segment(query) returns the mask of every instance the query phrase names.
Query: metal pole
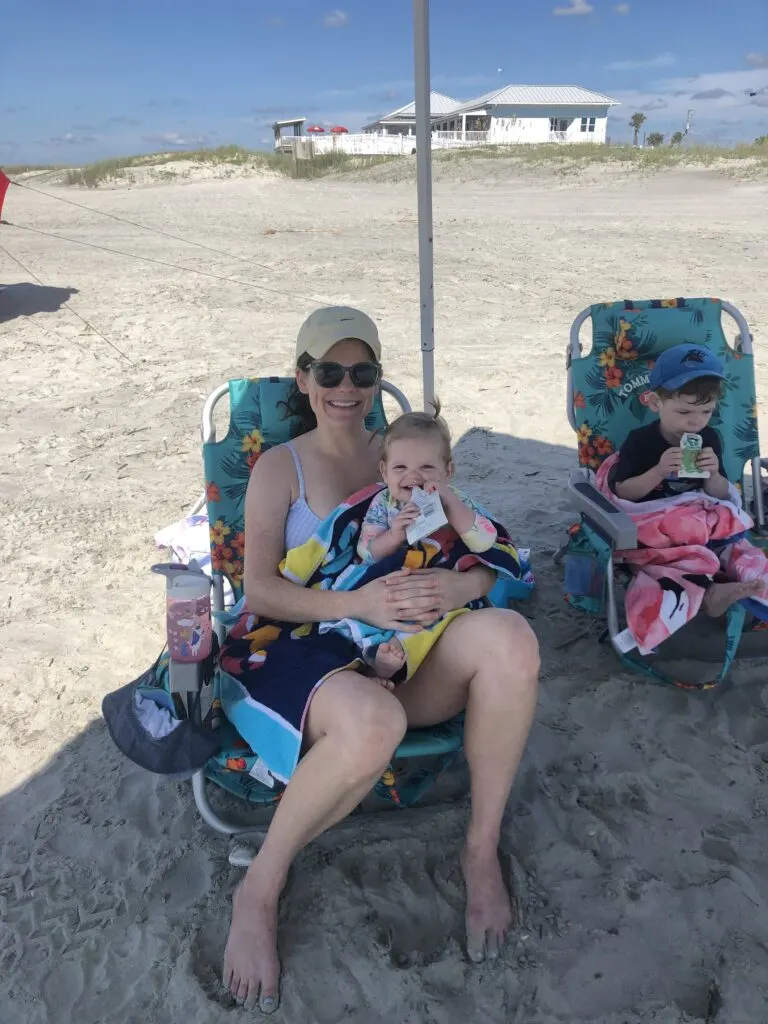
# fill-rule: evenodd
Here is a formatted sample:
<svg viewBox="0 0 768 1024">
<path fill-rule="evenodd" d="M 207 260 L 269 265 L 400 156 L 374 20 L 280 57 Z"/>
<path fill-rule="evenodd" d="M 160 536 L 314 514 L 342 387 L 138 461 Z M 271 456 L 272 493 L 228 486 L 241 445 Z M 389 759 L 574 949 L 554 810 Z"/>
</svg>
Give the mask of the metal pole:
<svg viewBox="0 0 768 1024">
<path fill-rule="evenodd" d="M 434 295 L 431 136 L 429 26 L 429 0 L 413 0 L 414 24 L 414 65 L 418 218 L 419 258 L 420 313 L 424 409 L 428 410 L 435 397 L 434 362 Z"/>
</svg>

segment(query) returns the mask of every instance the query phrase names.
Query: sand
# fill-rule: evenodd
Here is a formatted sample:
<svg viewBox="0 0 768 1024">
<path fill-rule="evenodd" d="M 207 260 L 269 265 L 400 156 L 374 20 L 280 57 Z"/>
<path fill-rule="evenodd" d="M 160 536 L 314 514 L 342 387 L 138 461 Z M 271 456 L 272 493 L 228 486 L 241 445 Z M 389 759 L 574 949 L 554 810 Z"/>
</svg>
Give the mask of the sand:
<svg viewBox="0 0 768 1024">
<path fill-rule="evenodd" d="M 621 671 L 612 653 L 595 642 L 595 627 L 564 605 L 551 555 L 571 518 L 562 487 L 576 456 L 564 406 L 564 352 L 570 321 L 590 301 L 628 296 L 722 294 L 742 308 L 756 333 L 760 387 L 766 374 L 768 185 L 699 172 L 562 176 L 464 163 L 435 182 L 438 390 L 457 441 L 461 483 L 490 506 L 532 550 L 541 588 L 527 609 L 543 648 L 542 690 L 535 727 L 509 806 L 502 854 L 515 880 L 522 919 L 499 964 L 477 968 L 466 963 L 461 946 L 462 892 L 456 854 L 467 812 L 466 802 L 349 822 L 314 843 L 298 860 L 282 908 L 283 1005 L 277 1021 L 538 1024 L 757 1024 L 768 1019 L 768 860 L 765 855 L 768 764 L 768 691 L 764 666 L 735 670 L 733 689 L 713 699 L 655 687 Z M 196 181 L 97 192 L 56 189 L 54 194 L 237 254 L 228 258 L 12 188 L 4 214 L 11 222 L 241 281 L 216 280 L 3 226 L 0 241 L 30 272 L 1 253 L 0 338 L 5 392 L 0 414 L 0 498 L 2 505 L 0 712 L 0 1020 L 5 1024 L 212 1024 L 249 1018 L 216 991 L 233 887 L 241 873 L 227 864 L 228 842 L 200 823 L 188 787 L 149 776 L 119 756 L 99 719 L 101 695 L 147 668 L 162 644 L 162 581 L 150 574 L 154 532 L 182 515 L 201 487 L 198 424 L 202 399 L 227 376 L 286 371 L 296 326 L 319 301 L 358 303 L 379 319 L 390 375 L 415 402 L 421 395 L 414 184 L 361 175 L 306 183 L 263 178 Z"/>
</svg>

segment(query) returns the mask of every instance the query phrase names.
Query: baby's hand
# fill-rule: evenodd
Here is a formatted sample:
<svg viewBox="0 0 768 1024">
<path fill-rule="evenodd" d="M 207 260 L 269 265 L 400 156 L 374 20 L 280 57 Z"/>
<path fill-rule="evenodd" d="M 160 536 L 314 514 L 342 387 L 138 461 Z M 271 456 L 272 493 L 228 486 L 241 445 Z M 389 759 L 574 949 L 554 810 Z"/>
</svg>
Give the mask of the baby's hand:
<svg viewBox="0 0 768 1024">
<path fill-rule="evenodd" d="M 407 530 L 418 517 L 420 513 L 419 508 L 413 503 L 409 503 L 403 508 L 393 520 L 391 528 L 397 535 L 405 538 Z"/>
</svg>

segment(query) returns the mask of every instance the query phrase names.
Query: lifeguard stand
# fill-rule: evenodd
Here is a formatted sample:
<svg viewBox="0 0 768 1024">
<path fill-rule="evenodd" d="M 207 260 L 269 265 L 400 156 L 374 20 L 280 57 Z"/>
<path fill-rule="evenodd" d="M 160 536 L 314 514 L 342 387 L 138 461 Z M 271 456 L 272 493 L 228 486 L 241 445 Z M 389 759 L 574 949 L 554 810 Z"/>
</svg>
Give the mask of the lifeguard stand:
<svg viewBox="0 0 768 1024">
<path fill-rule="evenodd" d="M 276 121 L 273 125 L 273 129 L 275 141 L 274 146 L 275 152 L 294 155 L 297 144 L 297 140 L 302 138 L 303 134 L 303 126 L 306 120 L 304 117 L 292 119 Z M 282 134 L 285 129 L 287 134 Z"/>
</svg>

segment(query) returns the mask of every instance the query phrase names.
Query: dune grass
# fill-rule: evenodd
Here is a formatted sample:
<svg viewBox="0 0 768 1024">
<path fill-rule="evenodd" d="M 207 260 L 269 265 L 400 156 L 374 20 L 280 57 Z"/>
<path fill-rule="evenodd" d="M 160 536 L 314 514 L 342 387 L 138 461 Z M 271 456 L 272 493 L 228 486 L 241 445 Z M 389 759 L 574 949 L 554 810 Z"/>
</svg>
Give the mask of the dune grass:
<svg viewBox="0 0 768 1024">
<path fill-rule="evenodd" d="M 290 156 L 250 149 L 235 145 L 227 145 L 212 149 L 184 150 L 113 158 L 66 170 L 64 183 L 71 186 L 94 187 L 114 181 L 131 177 L 131 171 L 142 168 L 157 167 L 163 180 L 173 180 L 175 176 L 172 171 L 162 171 L 167 165 L 183 161 L 191 164 L 224 166 L 247 169 L 256 172 L 262 171 L 293 178 L 312 178 L 347 169 L 358 170 L 367 166 L 388 161 L 392 157 L 359 157 L 338 153 L 317 156 L 310 160 L 293 161 Z"/>
<path fill-rule="evenodd" d="M 362 171 L 385 164 L 398 163 L 399 169 L 387 179 L 398 180 L 415 175 L 415 160 L 409 156 L 358 156 L 335 152 L 295 161 L 288 155 L 249 149 L 234 144 L 215 148 L 169 151 L 112 158 L 77 167 L 19 165 L 5 168 L 10 175 L 41 171 L 62 171 L 63 183 L 72 186 L 95 188 L 113 181 L 132 180 L 134 170 L 156 168 L 158 181 L 176 181 L 177 174 L 168 166 L 183 161 L 189 164 L 218 166 L 256 173 L 260 172 L 297 179 L 311 179 L 333 174 Z M 714 146 L 663 146 L 642 149 L 626 145 L 596 145 L 587 143 L 567 145 L 553 144 L 509 146 L 500 145 L 440 150 L 433 151 L 433 161 L 438 168 L 476 160 L 508 161 L 512 165 L 549 167 L 557 174 L 571 174 L 594 165 L 611 164 L 648 172 L 683 166 L 717 166 L 727 173 L 748 166 L 759 173 L 768 172 L 768 144 L 756 144 L 725 148 Z"/>
<path fill-rule="evenodd" d="M 747 144 L 731 148 L 712 146 L 669 146 L 639 148 L 628 145 L 598 145 L 586 143 L 582 144 L 553 144 L 506 146 L 501 145 L 438 151 L 433 153 L 433 162 L 449 162 L 476 158 L 510 159 L 529 164 L 550 163 L 554 164 L 575 163 L 583 165 L 617 163 L 629 164 L 638 168 L 657 169 L 687 165 L 711 166 L 722 161 L 735 161 L 751 160 L 768 167 L 768 145 Z"/>
</svg>

